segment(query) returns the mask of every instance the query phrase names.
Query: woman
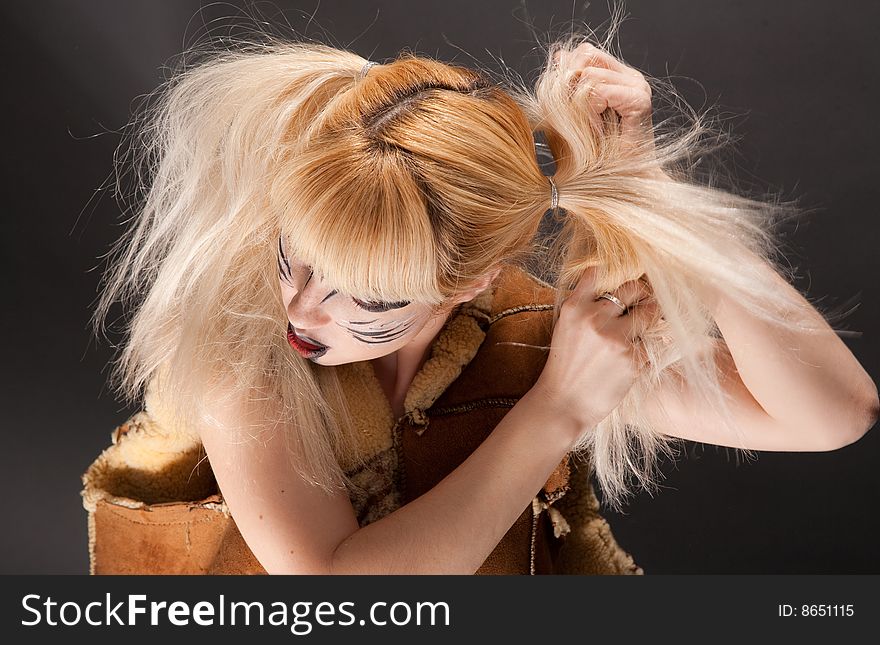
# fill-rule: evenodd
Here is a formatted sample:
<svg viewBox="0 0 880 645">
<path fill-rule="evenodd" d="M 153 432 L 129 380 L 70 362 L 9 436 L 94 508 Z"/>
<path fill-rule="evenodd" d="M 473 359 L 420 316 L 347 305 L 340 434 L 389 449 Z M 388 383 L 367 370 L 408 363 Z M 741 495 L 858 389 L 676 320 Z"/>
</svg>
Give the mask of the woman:
<svg viewBox="0 0 880 645">
<path fill-rule="evenodd" d="M 140 297 L 117 368 L 121 392 L 135 400 L 146 387 L 145 411 L 115 432 L 114 443 L 84 475 L 93 572 L 444 573 L 643 573 L 613 539 L 589 482 L 593 471 L 609 505 L 620 508 L 633 477 L 646 490 L 654 486 L 656 457 L 680 438 L 750 450 L 833 450 L 857 440 L 877 420 L 876 386 L 816 309 L 791 287 L 774 261 L 773 223 L 792 210 L 699 184 L 682 168 L 708 128 L 698 116 L 690 127 L 664 132 L 651 119 L 651 87 L 642 74 L 580 37 L 555 43 L 534 89 L 491 81 L 473 70 L 407 54 L 383 65 L 327 46 L 292 42 L 220 53 L 173 78 L 142 132 L 147 191 L 135 225 L 121 242 L 95 320 L 117 299 Z M 535 157 L 534 132 L 543 132 L 556 161 L 555 175 L 545 177 Z M 558 221 L 549 234 L 540 227 L 547 207 Z M 211 468 L 198 465 L 203 447 Z"/>
</svg>

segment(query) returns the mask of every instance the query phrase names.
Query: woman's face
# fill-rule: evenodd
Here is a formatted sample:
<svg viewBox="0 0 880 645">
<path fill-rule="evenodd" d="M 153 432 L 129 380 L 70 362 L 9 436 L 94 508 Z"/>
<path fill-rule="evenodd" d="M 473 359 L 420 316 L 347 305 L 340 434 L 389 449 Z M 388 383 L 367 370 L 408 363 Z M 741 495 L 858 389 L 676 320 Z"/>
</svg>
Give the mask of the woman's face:
<svg viewBox="0 0 880 645">
<path fill-rule="evenodd" d="M 435 314 L 432 307 L 425 304 L 405 302 L 383 303 L 360 301 L 337 291 L 312 274 L 311 268 L 299 262 L 287 252 L 282 236 L 278 245 L 278 263 L 282 300 L 288 316 L 288 340 L 291 346 L 305 358 L 321 365 L 335 365 L 373 359 L 393 353 L 412 341 Z"/>
</svg>

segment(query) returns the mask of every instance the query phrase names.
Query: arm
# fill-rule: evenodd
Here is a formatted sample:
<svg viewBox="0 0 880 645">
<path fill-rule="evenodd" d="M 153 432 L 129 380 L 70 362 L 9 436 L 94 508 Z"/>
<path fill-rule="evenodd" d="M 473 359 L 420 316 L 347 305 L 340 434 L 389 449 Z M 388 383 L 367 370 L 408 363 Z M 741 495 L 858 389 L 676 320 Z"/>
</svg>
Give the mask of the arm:
<svg viewBox="0 0 880 645">
<path fill-rule="evenodd" d="M 787 332 L 781 335 L 719 292 L 715 319 L 730 351 L 718 367 L 725 375 L 727 392 L 731 395 L 733 411 L 747 438 L 746 448 L 768 450 L 827 450 L 839 448 L 855 441 L 876 423 L 880 409 L 876 385 L 844 344 L 816 310 L 797 294 L 804 304 L 805 315 L 818 321 L 826 330 L 821 334 Z M 590 108 L 598 114 L 609 107 L 620 115 L 622 139 L 653 144 L 651 89 L 641 73 L 592 45 L 584 44 L 561 56 L 557 63 L 578 83 L 585 79 L 592 81 L 588 100 Z M 719 429 L 717 414 L 707 409 L 680 383 L 670 383 L 645 412 L 665 434 L 727 446 L 732 439 Z M 795 290 L 761 259 L 752 257 L 759 268 L 772 273 L 781 290 Z M 669 177 L 658 167 L 648 176 L 663 180 Z M 669 418 L 663 416 L 661 407 L 669 411 Z"/>
<path fill-rule="evenodd" d="M 846 424 L 838 420 L 828 428 L 809 426 L 789 425 L 770 416 L 757 401 L 738 373 L 736 364 L 726 344 L 720 338 L 717 342 L 716 364 L 721 382 L 727 396 L 733 419 L 742 432 L 745 441 L 741 445 L 722 423 L 719 413 L 694 393 L 682 376 L 676 375 L 665 381 L 655 396 L 646 403 L 645 414 L 655 429 L 667 435 L 703 443 L 751 450 L 795 452 L 802 451 L 826 451 L 838 449 L 855 441 L 864 431 L 852 435 L 831 432 Z M 781 394 L 793 396 L 788 388 L 779 387 Z"/>
<path fill-rule="evenodd" d="M 486 440 L 460 466 L 424 495 L 365 527 L 360 529 L 345 491 L 329 496 L 305 483 L 287 464 L 281 432 L 274 432 L 266 443 L 250 438 L 241 443 L 231 443 L 227 434 L 202 428 L 202 440 L 221 489 L 245 541 L 268 573 L 354 574 L 359 573 L 401 574 L 474 574 L 567 453 L 583 428 L 559 419 L 534 387 L 513 407 Z M 227 409 L 217 414 L 234 428 L 241 414 Z"/>
<path fill-rule="evenodd" d="M 784 335 L 718 292 L 715 318 L 724 339 L 717 342 L 717 364 L 737 424 L 742 430 L 747 443 L 739 447 L 720 423 L 717 413 L 708 407 L 679 379 L 667 382 L 645 410 L 655 427 L 666 434 L 704 443 L 767 451 L 815 451 L 834 450 L 855 442 L 876 423 L 878 416 L 878 396 L 875 384 L 845 345 L 815 310 L 802 298 L 807 315 L 820 321 L 825 330 L 822 334 L 786 331 Z M 764 262 L 761 270 L 771 271 L 782 289 L 794 289 Z"/>
</svg>

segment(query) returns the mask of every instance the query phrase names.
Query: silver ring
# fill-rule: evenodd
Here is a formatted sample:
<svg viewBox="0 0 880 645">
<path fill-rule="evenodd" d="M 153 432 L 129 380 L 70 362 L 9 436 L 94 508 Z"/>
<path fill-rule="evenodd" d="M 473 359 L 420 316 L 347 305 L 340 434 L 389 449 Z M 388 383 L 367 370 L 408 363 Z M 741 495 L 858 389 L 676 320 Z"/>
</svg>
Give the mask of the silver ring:
<svg viewBox="0 0 880 645">
<path fill-rule="evenodd" d="M 628 309 L 627 305 L 625 304 L 618 298 L 611 293 L 607 292 L 600 295 L 599 298 L 604 298 L 612 302 L 621 308 L 623 312 L 626 312 Z"/>
<path fill-rule="evenodd" d="M 548 176 L 549 181 L 551 186 L 551 204 L 550 208 L 555 211 L 558 206 L 558 190 L 554 181 L 552 177 Z"/>
</svg>

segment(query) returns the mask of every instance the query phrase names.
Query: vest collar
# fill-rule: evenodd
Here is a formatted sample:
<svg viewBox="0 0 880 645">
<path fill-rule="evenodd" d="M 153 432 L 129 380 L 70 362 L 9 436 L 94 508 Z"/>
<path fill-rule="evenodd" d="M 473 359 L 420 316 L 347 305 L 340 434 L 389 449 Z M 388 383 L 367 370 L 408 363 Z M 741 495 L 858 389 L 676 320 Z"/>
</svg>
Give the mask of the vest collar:
<svg viewBox="0 0 880 645">
<path fill-rule="evenodd" d="M 426 418 L 424 413 L 458 377 L 464 368 L 475 356 L 486 335 L 483 325 L 490 317 L 495 290 L 495 286 L 491 285 L 452 314 L 431 344 L 428 357 L 411 382 L 404 401 L 404 418 L 408 417 L 417 423 Z M 338 374 L 354 425 L 360 457 L 367 459 L 392 446 L 392 431 L 396 421 L 389 402 L 369 360 L 337 366 Z M 341 464 L 345 470 L 355 466 L 356 461 Z"/>
</svg>

